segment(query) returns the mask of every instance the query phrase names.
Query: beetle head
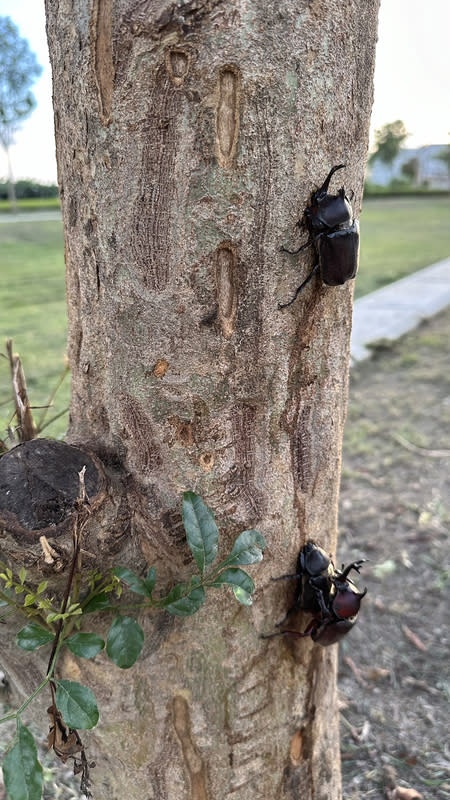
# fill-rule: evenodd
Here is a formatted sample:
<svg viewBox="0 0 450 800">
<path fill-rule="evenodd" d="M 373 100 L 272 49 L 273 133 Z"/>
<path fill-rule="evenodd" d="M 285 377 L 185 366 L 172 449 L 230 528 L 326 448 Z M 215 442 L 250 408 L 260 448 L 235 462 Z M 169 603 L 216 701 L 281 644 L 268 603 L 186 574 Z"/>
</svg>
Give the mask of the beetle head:
<svg viewBox="0 0 450 800">
<path fill-rule="evenodd" d="M 331 562 L 325 551 L 314 543 L 310 541 L 306 543 L 300 552 L 298 562 L 299 573 L 305 573 L 311 576 L 318 576 L 323 573 L 328 571 Z"/>
</svg>

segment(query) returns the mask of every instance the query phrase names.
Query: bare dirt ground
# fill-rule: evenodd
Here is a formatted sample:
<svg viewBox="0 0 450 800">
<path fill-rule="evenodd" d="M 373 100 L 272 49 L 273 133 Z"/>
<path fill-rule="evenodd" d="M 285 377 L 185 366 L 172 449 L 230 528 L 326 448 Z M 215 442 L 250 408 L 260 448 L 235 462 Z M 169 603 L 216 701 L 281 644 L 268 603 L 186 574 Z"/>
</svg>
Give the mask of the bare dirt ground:
<svg viewBox="0 0 450 800">
<path fill-rule="evenodd" d="M 346 427 L 341 495 L 339 560 L 346 563 L 363 556 L 369 559 L 356 581 L 360 589 L 368 587 L 358 623 L 340 646 L 340 684 L 344 800 L 399 798 L 450 798 L 450 747 L 448 709 L 450 693 L 448 621 L 450 576 L 447 535 L 450 519 L 450 316 L 450 309 L 392 345 L 375 347 L 373 358 L 352 369 L 348 418 Z M 418 793 L 389 795 L 393 787 L 409 787 Z"/>
</svg>

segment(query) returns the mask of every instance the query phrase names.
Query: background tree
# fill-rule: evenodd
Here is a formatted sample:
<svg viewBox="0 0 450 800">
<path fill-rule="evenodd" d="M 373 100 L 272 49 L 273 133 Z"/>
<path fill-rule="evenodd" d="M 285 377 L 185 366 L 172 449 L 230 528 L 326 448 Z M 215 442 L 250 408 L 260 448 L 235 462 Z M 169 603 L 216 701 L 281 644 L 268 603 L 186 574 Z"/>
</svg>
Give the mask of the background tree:
<svg viewBox="0 0 450 800">
<path fill-rule="evenodd" d="M 403 164 L 402 163 L 401 172 L 406 178 L 410 183 L 417 183 L 419 168 L 419 159 L 415 157 L 410 159 Z"/>
<path fill-rule="evenodd" d="M 370 156 L 369 161 L 372 164 L 376 159 L 381 161 L 392 169 L 393 162 L 398 154 L 404 140 L 408 137 L 408 133 L 404 124 L 401 120 L 396 120 L 395 122 L 389 123 L 383 126 L 375 132 L 375 149 Z"/>
<path fill-rule="evenodd" d="M 30 87 L 41 73 L 42 69 L 38 63 L 35 54 L 30 50 L 28 41 L 20 36 L 18 28 L 9 17 L 0 17 L 0 142 L 6 152 L 8 168 L 8 181 L 10 202 L 14 208 L 16 200 L 14 188 L 14 178 L 10 155 L 10 148 L 14 141 L 15 135 L 23 122 L 32 112 L 35 107 L 36 102 Z"/>
<path fill-rule="evenodd" d="M 67 654 L 60 669 L 63 677 L 76 676 L 93 688 L 100 705 L 100 724 L 87 744 L 96 761 L 94 795 L 101 798 L 292 798 L 337 800 L 341 797 L 335 647 L 321 648 L 310 641 L 262 640 L 291 603 L 294 587 L 269 578 L 293 569 L 300 546 L 312 538 L 330 552 L 335 550 L 342 433 L 346 408 L 353 283 L 331 289 L 314 280 L 288 311 L 277 310 L 314 263 L 311 249 L 299 260 L 280 253 L 280 246 L 299 242 L 297 222 L 313 190 L 321 185 L 331 166 L 346 162 L 345 179 L 359 214 L 367 149 L 378 4 L 361 0 L 277 4 L 230 2 L 187 3 L 96 0 L 90 6 L 48 3 L 47 28 L 53 73 L 56 141 L 65 234 L 72 385 L 69 442 L 92 453 L 102 477 L 85 524 L 84 550 L 93 563 L 126 565 L 144 574 L 149 564 L 157 566 L 158 590 L 184 575 L 191 565 L 180 530 L 181 491 L 193 488 L 213 509 L 227 544 L 244 528 L 258 528 L 268 543 L 263 563 L 252 573 L 258 587 L 253 607 L 236 609 L 218 592 L 195 617 L 179 620 L 162 613 L 139 619 L 148 636 L 141 660 L 125 674 L 113 672 L 102 655 L 87 663 Z M 9 524 L 9 562 L 31 561 L 40 566 L 39 545 Z M 31 677 L 10 646 L 1 654 L 11 675 L 25 691 Z M 61 553 L 69 540 L 66 523 L 47 530 L 54 549 Z M 47 474 L 44 460 L 37 474 Z"/>
<path fill-rule="evenodd" d="M 449 179 L 450 179 L 450 144 L 443 147 L 436 156 L 436 158 L 442 161 L 446 165 Z"/>
</svg>

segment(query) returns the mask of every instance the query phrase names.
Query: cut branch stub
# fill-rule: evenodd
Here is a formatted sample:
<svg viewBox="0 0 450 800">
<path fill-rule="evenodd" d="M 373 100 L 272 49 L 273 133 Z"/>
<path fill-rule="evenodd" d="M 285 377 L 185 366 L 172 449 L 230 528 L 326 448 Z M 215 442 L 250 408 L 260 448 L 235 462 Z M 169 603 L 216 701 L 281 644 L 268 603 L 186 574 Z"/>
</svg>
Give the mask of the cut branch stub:
<svg viewBox="0 0 450 800">
<path fill-rule="evenodd" d="M 37 567 L 40 574 L 49 570 L 59 572 L 64 570 L 69 561 L 72 548 L 73 525 L 78 511 L 76 502 L 79 494 L 79 472 L 86 466 L 84 481 L 90 512 L 84 547 L 88 548 L 94 558 L 102 550 L 102 557 L 116 546 L 109 548 L 110 543 L 103 524 L 99 525 L 97 511 L 101 508 L 103 521 L 108 520 L 107 530 L 114 530 L 114 538 L 118 539 L 118 531 L 130 528 L 120 481 L 111 492 L 111 480 L 106 476 L 102 465 L 97 457 L 78 448 L 61 442 L 43 439 L 35 439 L 17 446 L 0 458 L 0 560 L 9 562 L 14 572 L 15 566 Z"/>
<path fill-rule="evenodd" d="M 58 529 L 73 512 L 79 489 L 78 473 L 86 465 L 85 484 L 88 497 L 92 498 L 98 493 L 101 481 L 97 467 L 90 456 L 77 448 L 60 442 L 42 439 L 34 439 L 15 448 L 3 456 L 0 462 L 0 513 L 14 516 L 18 525 L 37 538 L 43 529 L 52 528 L 52 536 L 59 536 L 62 531 Z"/>
</svg>

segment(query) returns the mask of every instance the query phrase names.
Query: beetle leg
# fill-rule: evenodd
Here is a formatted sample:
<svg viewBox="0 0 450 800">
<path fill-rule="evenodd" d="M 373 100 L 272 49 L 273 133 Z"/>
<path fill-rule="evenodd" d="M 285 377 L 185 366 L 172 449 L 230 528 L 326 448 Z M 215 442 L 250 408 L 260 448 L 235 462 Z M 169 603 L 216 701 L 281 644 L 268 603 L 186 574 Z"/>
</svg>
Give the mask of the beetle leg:
<svg viewBox="0 0 450 800">
<path fill-rule="evenodd" d="M 315 631 L 317 627 L 317 620 L 313 619 L 308 624 L 304 632 L 289 630 L 277 632 L 270 634 L 261 634 L 259 638 L 268 639 L 273 638 L 279 636 L 284 636 L 284 635 L 297 638 L 303 638 L 312 635 Z"/>
<path fill-rule="evenodd" d="M 301 246 L 296 250 L 295 251 L 291 251 L 286 248 L 282 247 L 280 249 L 281 252 L 285 252 L 289 254 L 296 255 L 303 250 L 310 246 L 314 241 L 314 239 L 309 239 L 306 243 Z"/>
<path fill-rule="evenodd" d="M 301 608 L 301 599 L 297 599 L 295 603 L 290 607 L 285 615 L 276 625 L 277 628 L 283 625 L 290 616 Z"/>
<path fill-rule="evenodd" d="M 300 286 L 297 289 L 292 299 L 284 304 L 278 303 L 278 309 L 281 310 L 293 304 L 301 290 L 307 285 L 314 275 L 319 269 L 319 262 L 313 268 L 310 273 Z"/>
<path fill-rule="evenodd" d="M 283 631 L 277 632 L 270 634 L 260 634 L 260 638 L 264 639 L 268 639 L 280 636 L 288 635 L 293 637 L 302 638 L 310 635 L 310 631 L 306 631 L 302 633 L 301 632 L 288 630 L 289 631 Z"/>
<path fill-rule="evenodd" d="M 291 615 L 301 607 L 301 588 L 295 602 L 288 610 L 284 617 L 277 624 L 276 622 L 276 627 L 280 627 Z M 270 580 L 275 581 L 285 579 L 290 579 L 294 578 L 298 580 L 302 578 L 302 574 L 286 574 Z M 299 586 L 301 587 L 301 582 Z"/>
<path fill-rule="evenodd" d="M 323 620 L 328 619 L 332 616 L 332 614 L 326 605 L 324 598 L 323 591 L 313 584 L 311 580 L 310 581 L 311 586 L 314 590 Z"/>
</svg>

